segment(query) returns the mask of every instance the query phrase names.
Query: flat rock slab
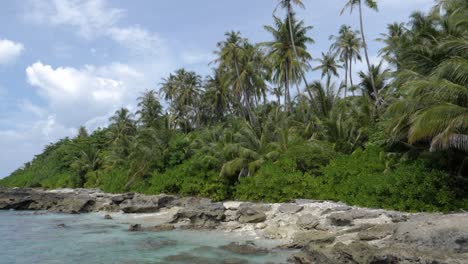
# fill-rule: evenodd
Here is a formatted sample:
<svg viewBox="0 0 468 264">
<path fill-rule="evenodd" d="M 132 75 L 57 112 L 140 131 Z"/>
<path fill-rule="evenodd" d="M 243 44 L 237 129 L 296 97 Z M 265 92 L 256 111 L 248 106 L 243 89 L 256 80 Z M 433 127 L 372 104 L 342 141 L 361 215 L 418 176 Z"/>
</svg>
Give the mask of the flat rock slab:
<svg viewBox="0 0 468 264">
<path fill-rule="evenodd" d="M 386 224 L 388 225 L 377 225 L 369 228 L 358 233 L 358 237 L 360 240 L 367 241 L 375 240 L 384 238 L 393 234 L 395 230 L 395 226 L 390 224 Z"/>
<path fill-rule="evenodd" d="M 303 210 L 305 206 L 293 204 L 281 204 L 278 209 L 279 212 L 289 214 L 294 214 L 299 212 Z"/>
<path fill-rule="evenodd" d="M 292 247 L 297 248 L 301 248 L 306 246 L 310 244 L 330 244 L 334 242 L 336 238 L 336 234 L 331 233 L 324 231 L 315 230 L 313 231 L 307 231 L 297 232 L 294 236 L 293 240 Z"/>
</svg>

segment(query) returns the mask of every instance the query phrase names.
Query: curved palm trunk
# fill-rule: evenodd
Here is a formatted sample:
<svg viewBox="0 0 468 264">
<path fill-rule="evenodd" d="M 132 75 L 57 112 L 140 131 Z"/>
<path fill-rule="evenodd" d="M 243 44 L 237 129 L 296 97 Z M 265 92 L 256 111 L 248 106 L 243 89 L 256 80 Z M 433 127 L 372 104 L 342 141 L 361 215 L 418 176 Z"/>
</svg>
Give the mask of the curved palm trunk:
<svg viewBox="0 0 468 264">
<path fill-rule="evenodd" d="M 353 89 L 352 93 L 354 97 L 355 94 L 354 91 L 354 87 L 352 75 L 352 60 L 350 57 L 349 64 L 349 70 L 350 84 Z"/>
<path fill-rule="evenodd" d="M 234 61 L 237 77 L 241 91 L 242 95 L 243 93 L 245 98 L 246 103 L 246 107 L 244 113 L 246 110 L 250 122 L 253 127 L 257 127 L 258 122 L 251 108 L 250 96 L 248 95 L 246 90 L 243 87 L 240 77 L 239 67 L 238 66 L 237 59 L 234 59 Z M 244 110 L 244 109 L 241 105 L 242 110 Z"/>
<path fill-rule="evenodd" d="M 376 89 L 374 77 L 372 72 L 369 58 L 368 53 L 367 44 L 365 38 L 363 22 L 362 7 L 362 5 L 361 0 L 359 0 L 359 10 L 360 22 L 360 26 L 362 38 L 362 42 L 365 54 L 366 62 L 368 67 L 370 80 L 371 80 L 371 84 L 375 95 L 376 101 L 376 106 L 380 105 L 380 100 L 377 89 Z"/>
<path fill-rule="evenodd" d="M 290 34 L 290 38 L 291 46 L 292 46 L 295 58 L 298 58 L 297 50 L 296 49 L 294 37 L 293 33 L 292 20 L 292 9 L 290 1 L 288 1 L 288 9 L 287 7 L 289 30 Z M 305 77 L 305 74 L 301 74 L 303 81 L 306 87 L 306 91 L 307 91 L 310 98 L 311 100 L 313 97 L 313 96 L 309 90 L 307 89 L 308 85 L 308 83 Z"/>
<path fill-rule="evenodd" d="M 348 59 L 346 55 L 345 62 L 345 89 L 344 98 L 348 97 L 347 96 L 348 82 Z"/>
<path fill-rule="evenodd" d="M 288 114 L 291 108 L 291 101 L 289 87 L 289 81 L 290 83 L 289 74 L 289 70 L 288 61 L 286 61 L 286 66 L 285 68 L 287 69 L 285 73 L 285 94 L 285 112 Z"/>
</svg>

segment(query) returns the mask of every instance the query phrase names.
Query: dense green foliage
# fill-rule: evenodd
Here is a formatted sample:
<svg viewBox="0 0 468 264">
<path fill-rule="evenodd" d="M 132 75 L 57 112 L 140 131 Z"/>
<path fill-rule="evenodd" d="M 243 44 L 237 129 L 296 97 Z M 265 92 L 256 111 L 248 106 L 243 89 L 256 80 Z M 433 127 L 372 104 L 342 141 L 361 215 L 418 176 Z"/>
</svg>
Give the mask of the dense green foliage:
<svg viewBox="0 0 468 264">
<path fill-rule="evenodd" d="M 4 186 L 57 188 L 62 187 L 100 188 L 113 193 L 131 191 L 150 194 L 167 193 L 208 197 L 217 200 L 236 199 L 275 202 L 303 198 L 338 200 L 357 205 L 412 211 L 447 211 L 468 208 L 468 8 L 465 0 L 442 0 L 427 14 L 415 12 L 408 23 L 392 24 L 380 40 L 386 45 L 381 51 L 382 58 L 393 66 L 387 70 L 382 63 L 371 65 L 368 60 L 362 16 L 359 31 L 343 25 L 337 35 L 331 37 L 331 48 L 318 59 L 313 59 L 307 48 L 314 42 L 309 36 L 312 27 L 297 19 L 293 9 L 297 6 L 305 7 L 300 0 L 281 0 L 278 6 L 286 10 L 285 19 L 274 16 L 274 25 L 264 27 L 272 38 L 257 45 L 233 31 L 226 33 L 226 39 L 218 43 L 212 76 L 203 77 L 194 72 L 181 69 L 162 80 L 159 93 L 169 106 L 164 110 L 155 90 L 148 90 L 138 98 L 138 109 L 134 114 L 122 107 L 109 120 L 109 126 L 89 134 L 83 126 L 76 137 L 48 145 L 42 153 L 0 182 Z M 359 7 L 359 12 L 366 7 L 377 10 L 377 0 L 349 0 L 345 8 Z M 367 71 L 356 73 L 360 80 L 354 80 L 353 64 L 366 57 Z M 320 71 L 322 79 L 308 83 L 305 77 L 310 70 Z M 339 83 L 344 72 L 344 82 Z"/>
</svg>

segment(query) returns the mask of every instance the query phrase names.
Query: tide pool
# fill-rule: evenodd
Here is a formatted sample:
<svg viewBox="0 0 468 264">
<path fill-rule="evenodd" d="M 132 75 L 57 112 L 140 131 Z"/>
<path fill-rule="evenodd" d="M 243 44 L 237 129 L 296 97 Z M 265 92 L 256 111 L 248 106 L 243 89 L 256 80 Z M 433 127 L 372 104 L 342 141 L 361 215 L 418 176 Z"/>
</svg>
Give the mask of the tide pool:
<svg viewBox="0 0 468 264">
<path fill-rule="evenodd" d="M 87 214 L 73 215 L 36 212 L 0 211 L 0 247 L 2 251 L 0 258 L 0 264 L 21 263 L 29 264 L 34 263 L 48 264 L 61 263 L 179 263 L 202 263 L 206 264 L 215 263 L 285 263 L 291 251 L 274 250 L 264 255 L 245 255 L 237 254 L 221 249 L 220 246 L 235 242 L 253 241 L 254 238 L 239 234 L 210 231 L 200 231 L 178 230 L 163 232 L 127 232 L 128 225 L 119 219 L 103 220 L 103 214 Z M 277 245 L 274 241 L 254 240 L 255 245 L 271 249 Z"/>
</svg>

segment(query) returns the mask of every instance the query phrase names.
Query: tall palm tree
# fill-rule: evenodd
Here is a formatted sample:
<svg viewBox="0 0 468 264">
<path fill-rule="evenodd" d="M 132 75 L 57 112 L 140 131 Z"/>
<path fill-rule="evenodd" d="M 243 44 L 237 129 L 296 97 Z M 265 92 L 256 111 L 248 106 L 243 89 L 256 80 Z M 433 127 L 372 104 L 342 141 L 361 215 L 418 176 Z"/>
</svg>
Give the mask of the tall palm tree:
<svg viewBox="0 0 468 264">
<path fill-rule="evenodd" d="M 374 91 L 374 93 L 376 97 L 376 106 L 380 105 L 381 102 L 379 97 L 378 92 L 376 89 L 374 78 L 372 75 L 371 64 L 369 58 L 368 52 L 368 48 L 365 36 L 363 20 L 362 3 L 364 1 L 364 4 L 368 7 L 373 10 L 378 11 L 378 8 L 376 0 L 346 0 L 347 1 L 344 7 L 341 12 L 341 14 L 343 14 L 345 10 L 349 8 L 351 13 L 356 5 L 357 5 L 359 10 L 360 32 L 361 32 L 362 42 L 362 46 L 364 50 L 366 62 L 367 64 L 368 70 L 371 74 L 370 78 L 372 87 Z"/>
<path fill-rule="evenodd" d="M 362 46 L 361 39 L 358 37 L 359 31 L 353 31 L 350 26 L 342 25 L 339 31 L 338 36 L 332 36 L 329 38 L 334 40 L 332 47 L 339 55 L 340 59 L 344 62 L 345 70 L 345 98 L 347 94 L 348 82 L 348 74 L 354 97 L 354 90 L 353 77 L 352 66 L 357 60 L 361 60 L 360 50 Z"/>
<path fill-rule="evenodd" d="M 294 4 L 304 9 L 305 5 L 303 4 L 302 0 L 279 0 L 278 6 L 275 9 L 273 13 L 275 13 L 278 7 L 281 7 L 286 10 L 289 23 L 288 23 L 290 35 L 290 42 L 292 46 L 294 53 L 296 57 L 298 56 L 294 37 L 293 32 L 292 18 L 294 14 L 292 4 Z M 304 75 L 303 73 L 302 78 L 306 87 L 308 86 L 308 83 L 305 77 L 305 73 Z"/>
<path fill-rule="evenodd" d="M 311 56 L 307 50 L 307 43 L 313 43 L 313 39 L 307 36 L 307 32 L 313 27 L 305 26 L 303 21 L 297 22 L 295 20 L 294 15 L 290 16 L 292 25 L 292 32 L 294 37 L 297 56 L 295 54 L 290 42 L 289 17 L 284 21 L 274 16 L 275 26 L 265 26 L 265 29 L 272 34 L 273 40 L 269 42 L 261 43 L 269 48 L 268 56 L 271 61 L 273 69 L 273 80 L 278 84 L 282 84 L 284 89 L 285 107 L 286 112 L 289 112 L 292 106 L 290 91 L 290 85 L 295 84 L 303 75 L 306 70 L 310 68 L 308 62 L 311 58 Z"/>
<path fill-rule="evenodd" d="M 247 84 L 248 78 L 247 70 L 249 63 L 253 62 L 254 51 L 252 46 L 249 44 L 247 39 L 241 37 L 240 32 L 231 31 L 226 33 L 225 32 L 226 40 L 217 43 L 218 49 L 215 53 L 219 57 L 215 60 L 219 65 L 219 67 L 223 68 L 232 69 L 233 75 L 232 81 L 233 91 L 238 101 L 238 105 L 241 106 L 241 109 L 248 118 L 253 127 L 257 127 L 258 126 L 256 118 L 253 112 L 251 99 L 252 91 L 250 91 L 251 87 Z"/>
</svg>

